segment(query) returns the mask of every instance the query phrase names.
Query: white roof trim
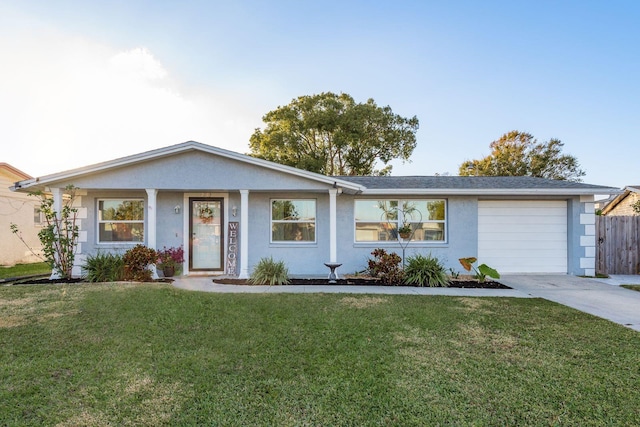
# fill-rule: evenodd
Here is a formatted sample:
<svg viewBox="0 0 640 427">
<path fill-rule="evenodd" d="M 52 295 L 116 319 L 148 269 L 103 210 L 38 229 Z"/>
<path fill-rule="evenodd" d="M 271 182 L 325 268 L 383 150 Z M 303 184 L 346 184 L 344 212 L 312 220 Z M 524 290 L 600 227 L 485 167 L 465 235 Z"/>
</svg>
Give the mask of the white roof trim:
<svg viewBox="0 0 640 427">
<path fill-rule="evenodd" d="M 547 189 L 535 189 L 531 188 L 511 189 L 436 189 L 423 188 L 425 189 L 367 189 L 362 192 L 362 195 L 434 195 L 442 196 L 467 195 L 492 196 L 553 196 L 590 195 L 603 194 L 602 190 L 589 189 L 583 188 L 571 189 L 567 188 Z"/>
<path fill-rule="evenodd" d="M 13 190 L 35 186 L 43 186 L 53 182 L 72 179 L 77 176 L 99 172 L 106 170 L 130 165 L 183 152 L 194 151 L 200 151 L 243 162 L 316 181 L 358 192 L 364 190 L 363 186 L 336 178 L 315 173 L 257 158 L 193 141 L 188 141 L 183 143 L 163 148 L 153 150 L 84 167 L 21 181 L 11 188 Z"/>
</svg>

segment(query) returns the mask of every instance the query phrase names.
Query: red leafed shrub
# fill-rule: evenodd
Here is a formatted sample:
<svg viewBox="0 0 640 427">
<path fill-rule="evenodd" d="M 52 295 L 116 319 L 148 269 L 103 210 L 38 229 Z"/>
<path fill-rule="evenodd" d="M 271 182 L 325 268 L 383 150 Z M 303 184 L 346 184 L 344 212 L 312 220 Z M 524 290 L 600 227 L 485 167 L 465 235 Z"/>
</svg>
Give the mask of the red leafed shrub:
<svg viewBox="0 0 640 427">
<path fill-rule="evenodd" d="M 404 273 L 400 266 L 402 260 L 400 256 L 394 252 L 388 254 L 384 249 L 378 248 L 371 253 L 374 258 L 368 260 L 368 271 L 371 276 L 379 278 L 383 285 L 399 285 L 403 283 Z"/>
<path fill-rule="evenodd" d="M 140 281 L 152 281 L 152 274 L 148 267 L 151 264 L 155 263 L 158 257 L 157 252 L 153 249 L 140 244 L 126 251 L 123 257 L 124 265 L 125 280 Z"/>
</svg>

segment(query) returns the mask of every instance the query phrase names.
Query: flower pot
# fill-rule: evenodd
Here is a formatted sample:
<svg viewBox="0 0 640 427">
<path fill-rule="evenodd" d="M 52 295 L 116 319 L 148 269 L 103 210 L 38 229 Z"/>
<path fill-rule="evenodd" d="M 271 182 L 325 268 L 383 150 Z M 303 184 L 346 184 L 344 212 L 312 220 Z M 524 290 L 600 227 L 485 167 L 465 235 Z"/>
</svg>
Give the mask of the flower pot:
<svg viewBox="0 0 640 427">
<path fill-rule="evenodd" d="M 411 236 L 411 232 L 400 232 L 399 234 L 402 239 L 407 239 Z"/>
<path fill-rule="evenodd" d="M 175 273 L 175 266 L 171 265 L 165 265 L 167 266 L 163 266 L 162 270 L 165 277 L 173 277 Z"/>
</svg>

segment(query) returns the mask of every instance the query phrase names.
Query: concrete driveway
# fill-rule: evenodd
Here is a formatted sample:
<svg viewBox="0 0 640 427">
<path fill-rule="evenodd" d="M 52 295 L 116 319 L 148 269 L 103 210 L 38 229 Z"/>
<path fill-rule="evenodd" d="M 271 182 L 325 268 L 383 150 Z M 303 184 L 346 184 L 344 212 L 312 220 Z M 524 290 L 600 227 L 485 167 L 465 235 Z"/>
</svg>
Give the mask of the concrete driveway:
<svg viewBox="0 0 640 427">
<path fill-rule="evenodd" d="M 565 275 L 502 275 L 500 282 L 530 296 L 544 298 L 611 321 L 628 327 L 635 330 L 640 331 L 640 292 L 625 289 L 618 286 L 620 284 L 640 284 L 640 276 L 627 276 L 623 277 L 613 276 L 609 279 L 594 279 Z"/>
</svg>

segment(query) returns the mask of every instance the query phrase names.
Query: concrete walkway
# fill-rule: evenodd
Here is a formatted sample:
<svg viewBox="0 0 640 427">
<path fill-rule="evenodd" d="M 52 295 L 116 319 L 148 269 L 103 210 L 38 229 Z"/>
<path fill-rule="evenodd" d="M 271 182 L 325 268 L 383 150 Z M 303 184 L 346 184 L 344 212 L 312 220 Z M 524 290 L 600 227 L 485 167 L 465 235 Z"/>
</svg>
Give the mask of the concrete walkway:
<svg viewBox="0 0 640 427">
<path fill-rule="evenodd" d="M 531 298 L 529 294 L 513 289 L 472 289 L 450 288 L 423 288 L 398 286 L 353 286 L 331 285 L 303 285 L 269 286 L 231 285 L 213 283 L 212 277 L 177 277 L 172 284 L 177 288 L 196 291 L 227 293 L 343 293 L 366 294 L 381 294 L 398 295 L 402 294 L 415 295 L 473 296 Z"/>
<path fill-rule="evenodd" d="M 640 292 L 628 290 L 618 286 L 622 284 L 640 284 L 640 276 L 613 276 L 607 279 L 582 278 L 568 275 L 503 275 L 500 282 L 513 288 L 509 290 L 444 288 L 424 288 L 406 287 L 315 285 L 311 286 L 258 286 L 214 284 L 211 277 L 179 277 L 172 283 L 177 288 L 195 291 L 226 293 L 332 293 L 434 295 L 485 297 L 544 298 L 640 331 Z"/>
</svg>

